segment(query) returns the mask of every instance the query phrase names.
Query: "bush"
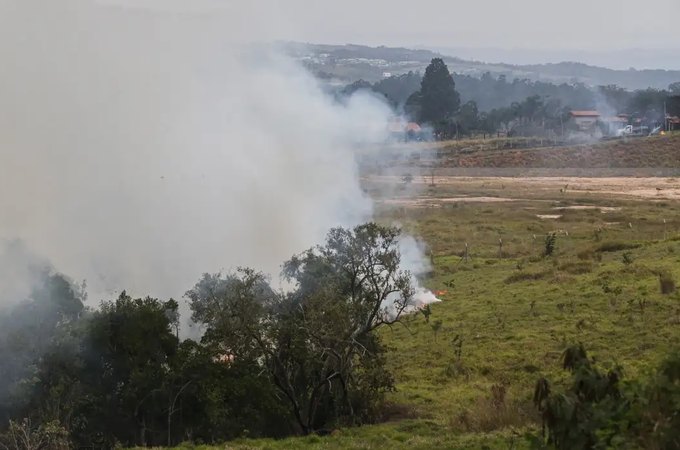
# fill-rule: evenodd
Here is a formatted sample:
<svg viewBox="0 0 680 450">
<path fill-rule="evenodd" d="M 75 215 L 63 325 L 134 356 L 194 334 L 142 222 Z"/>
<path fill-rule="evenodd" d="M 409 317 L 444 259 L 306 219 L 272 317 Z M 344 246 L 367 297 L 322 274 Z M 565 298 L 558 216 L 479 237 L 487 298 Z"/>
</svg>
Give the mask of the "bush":
<svg viewBox="0 0 680 450">
<path fill-rule="evenodd" d="M 491 386 L 491 391 L 488 397 L 478 399 L 472 406 L 456 416 L 451 425 L 455 428 L 459 428 L 465 432 L 489 432 L 511 427 L 520 428 L 536 421 L 536 415 L 531 409 L 530 403 L 525 403 L 508 399 L 506 386 L 498 384 Z"/>
<path fill-rule="evenodd" d="M 10 421 L 8 429 L 4 435 L 0 435 L 0 448 L 10 450 L 68 450 L 70 445 L 68 432 L 57 422 L 50 422 L 45 424 L 33 425 L 29 419 L 24 419 L 20 422 Z"/>
<path fill-rule="evenodd" d="M 622 258 L 622 262 L 627 266 L 633 263 L 634 259 L 632 253 L 628 251 L 627 251 L 623 253 Z"/>
<path fill-rule="evenodd" d="M 665 271 L 660 273 L 659 274 L 660 291 L 664 295 L 670 295 L 676 291 L 676 285 L 672 275 L 670 272 Z"/>
<path fill-rule="evenodd" d="M 556 245 L 557 236 L 556 233 L 551 233 L 546 236 L 544 246 L 544 256 L 546 257 L 551 256 L 554 252 Z"/>
<path fill-rule="evenodd" d="M 583 450 L 613 448 L 677 449 L 680 438 L 680 353 L 676 353 L 666 360 L 648 380 L 621 383 L 622 373 L 618 368 L 605 373 L 595 367 L 582 346 L 573 346 L 563 353 L 563 368 L 571 372 L 571 385 L 562 392 L 553 392 L 550 383 L 544 378 L 537 380 L 534 396 L 534 403 L 542 414 L 543 428 L 542 438 L 532 439 L 538 448 L 544 448 L 544 443 L 558 450 Z"/>
</svg>

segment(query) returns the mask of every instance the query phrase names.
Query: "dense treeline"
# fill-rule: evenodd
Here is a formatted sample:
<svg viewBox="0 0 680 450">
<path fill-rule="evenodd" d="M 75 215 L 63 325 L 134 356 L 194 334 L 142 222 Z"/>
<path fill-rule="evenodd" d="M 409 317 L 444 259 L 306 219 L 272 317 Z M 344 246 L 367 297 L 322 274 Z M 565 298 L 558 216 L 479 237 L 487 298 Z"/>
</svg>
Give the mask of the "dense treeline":
<svg viewBox="0 0 680 450">
<path fill-rule="evenodd" d="M 96 310 L 84 307 L 84 294 L 62 275 L 42 271 L 30 297 L 3 314 L 0 325 L 0 421 L 0 447 L 16 448 L 16 438 L 29 435 L 34 442 L 46 441 L 46 448 L 112 448 L 117 445 L 169 445 L 187 440 L 198 442 L 218 442 L 242 436 L 281 436 L 312 433 L 330 427 L 371 422 L 379 417 L 384 393 L 393 388 L 392 375 L 385 369 L 384 349 L 375 330 L 400 320 L 414 297 L 411 274 L 400 269 L 399 230 L 367 223 L 352 230 L 334 229 L 329 234 L 326 244 L 309 250 L 285 263 L 283 276 L 292 289 L 283 293 L 274 289 L 265 276 L 248 268 L 229 274 L 204 275 L 186 295 L 195 321 L 205 330 L 200 342 L 179 339 L 178 302 L 132 297 L 123 292 L 116 300 L 104 302 Z"/>
<path fill-rule="evenodd" d="M 641 124 L 652 126 L 664 123 L 664 113 L 680 116 L 680 82 L 671 84 L 667 90 L 650 89 L 634 91 L 628 91 L 613 85 L 591 88 L 581 83 L 564 83 L 558 85 L 546 82 L 517 79 L 509 81 L 504 76 L 494 77 L 487 72 L 480 79 L 473 76 L 450 74 L 442 59 L 433 59 L 425 74 L 411 72 L 398 76 L 390 77 L 373 84 L 361 80 L 345 87 L 341 92 L 341 96 L 350 95 L 359 90 L 369 90 L 384 98 L 397 112 L 404 113 L 415 121 L 432 125 L 436 132 L 441 136 L 468 135 L 478 133 L 494 133 L 500 130 L 522 135 L 564 135 L 571 110 L 597 110 L 604 115 L 626 114 Z M 445 98 L 440 96 L 430 101 L 422 96 L 425 90 L 443 92 L 448 90 L 457 92 Z M 442 108 L 443 102 L 449 106 Z"/>
</svg>

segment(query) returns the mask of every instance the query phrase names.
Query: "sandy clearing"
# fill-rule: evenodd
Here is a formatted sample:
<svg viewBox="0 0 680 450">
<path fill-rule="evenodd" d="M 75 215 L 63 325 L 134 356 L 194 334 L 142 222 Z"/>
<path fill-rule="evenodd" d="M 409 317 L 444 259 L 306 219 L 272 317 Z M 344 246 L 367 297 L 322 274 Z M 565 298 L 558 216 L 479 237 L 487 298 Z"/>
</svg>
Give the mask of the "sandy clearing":
<svg viewBox="0 0 680 450">
<path fill-rule="evenodd" d="M 473 188 L 522 189 L 527 191 L 574 192 L 604 194 L 645 199 L 672 200 L 680 200 L 680 178 L 644 177 L 601 177 L 593 178 L 571 177 L 471 177 L 435 176 L 434 181 L 436 185 L 460 186 L 467 188 Z M 396 176 L 368 176 L 367 180 L 374 183 L 401 184 L 401 178 Z M 431 178 L 414 177 L 413 184 L 431 184 Z"/>
<path fill-rule="evenodd" d="M 491 197 L 458 197 L 436 198 L 433 197 L 429 198 L 395 198 L 379 200 L 376 203 L 397 206 L 424 207 L 440 207 L 447 203 L 483 203 L 506 202 L 511 202 L 518 201 L 518 199 Z"/>
<path fill-rule="evenodd" d="M 551 209 L 556 210 L 598 210 L 603 213 L 606 213 L 620 211 L 623 209 L 620 207 L 611 207 L 591 205 L 571 205 L 573 206 L 555 207 Z"/>
<path fill-rule="evenodd" d="M 550 219 L 554 220 L 559 219 L 563 217 L 562 215 L 558 215 L 542 214 L 537 214 L 536 217 L 540 219 L 546 220 L 550 220 Z"/>
</svg>

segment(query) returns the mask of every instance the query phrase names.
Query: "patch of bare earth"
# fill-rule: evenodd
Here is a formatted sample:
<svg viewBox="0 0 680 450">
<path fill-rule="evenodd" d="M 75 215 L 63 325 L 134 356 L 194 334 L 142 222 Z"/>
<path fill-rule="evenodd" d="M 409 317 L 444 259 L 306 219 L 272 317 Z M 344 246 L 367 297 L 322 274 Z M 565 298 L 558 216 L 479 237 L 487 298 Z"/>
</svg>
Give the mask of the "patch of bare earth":
<svg viewBox="0 0 680 450">
<path fill-rule="evenodd" d="M 518 199 L 494 197 L 482 197 L 459 197 L 437 198 L 395 198 L 379 200 L 378 203 L 387 205 L 407 207 L 440 207 L 445 204 L 456 203 L 482 203 L 505 202 L 512 202 Z"/>
<path fill-rule="evenodd" d="M 436 176 L 433 181 L 429 176 L 426 180 L 419 177 L 413 180 L 413 184 L 425 184 L 444 185 L 448 187 L 460 187 L 468 190 L 475 189 L 499 189 L 519 190 L 530 193 L 553 193 L 557 192 L 566 193 L 587 193 L 643 199 L 670 200 L 680 200 L 680 178 L 644 177 L 595 177 L 591 178 L 579 177 L 472 177 Z M 397 184 L 401 183 L 401 178 L 394 176 L 369 176 L 368 181 L 380 184 Z M 496 199 L 488 201 L 503 201 Z"/>
</svg>

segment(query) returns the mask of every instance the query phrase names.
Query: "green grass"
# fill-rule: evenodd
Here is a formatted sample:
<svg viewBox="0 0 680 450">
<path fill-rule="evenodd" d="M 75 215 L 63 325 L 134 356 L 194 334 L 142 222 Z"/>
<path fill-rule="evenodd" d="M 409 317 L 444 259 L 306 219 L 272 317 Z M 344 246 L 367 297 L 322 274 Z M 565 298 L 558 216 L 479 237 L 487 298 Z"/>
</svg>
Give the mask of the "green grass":
<svg viewBox="0 0 680 450">
<path fill-rule="evenodd" d="M 312 450 L 371 449 L 381 450 L 388 449 L 414 449 L 418 450 L 457 449 L 478 450 L 485 447 L 508 449 L 508 442 L 516 442 L 518 450 L 524 448 L 521 436 L 516 433 L 502 433 L 458 435 L 449 433 L 447 429 L 432 421 L 421 420 L 377 425 L 352 429 L 340 430 L 328 437 L 310 436 L 278 440 L 267 439 L 234 441 L 218 446 L 194 446 L 189 444 L 176 447 L 177 450 L 249 450 L 253 449 L 278 450 L 308 449 Z"/>
<path fill-rule="evenodd" d="M 560 356 L 567 344 L 581 342 L 602 367 L 621 365 L 626 377 L 645 376 L 680 339 L 680 294 L 662 295 L 658 275 L 665 272 L 677 282 L 680 278 L 680 221 L 680 203 L 670 201 L 658 202 L 614 199 L 593 195 L 583 198 L 554 194 L 554 199 L 543 193 L 537 199 L 508 203 L 465 204 L 435 208 L 384 208 L 377 211 L 381 221 L 400 223 L 404 229 L 421 237 L 433 252 L 434 268 L 425 283 L 431 290 L 442 291 L 442 302 L 433 306 L 429 324 L 421 314 L 411 317 L 406 325 L 383 329 L 381 334 L 389 350 L 388 365 L 395 375 L 397 391 L 388 396 L 387 420 L 384 424 L 337 430 L 327 437 L 314 436 L 281 440 L 242 440 L 211 448 L 316 449 L 433 449 L 528 448 L 521 434 L 538 428 L 538 417 L 531 403 L 534 384 L 541 375 L 560 382 L 567 379 L 560 367 Z M 550 214 L 554 206 L 584 204 L 620 207 L 605 214 L 597 210 L 562 210 L 560 220 L 541 220 L 536 214 Z M 547 258 L 542 257 L 545 234 L 558 232 L 555 255 Z M 460 259 L 466 242 L 469 246 L 472 259 L 466 263 Z M 496 187 L 490 186 L 467 194 L 492 195 Z M 441 319 L 443 328 L 435 335 L 432 324 Z M 499 255 L 498 239 L 503 238 L 503 254 Z M 440 188 L 429 194 L 447 196 Z M 498 389 L 505 393 L 499 402 Z"/>
</svg>

